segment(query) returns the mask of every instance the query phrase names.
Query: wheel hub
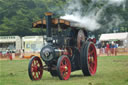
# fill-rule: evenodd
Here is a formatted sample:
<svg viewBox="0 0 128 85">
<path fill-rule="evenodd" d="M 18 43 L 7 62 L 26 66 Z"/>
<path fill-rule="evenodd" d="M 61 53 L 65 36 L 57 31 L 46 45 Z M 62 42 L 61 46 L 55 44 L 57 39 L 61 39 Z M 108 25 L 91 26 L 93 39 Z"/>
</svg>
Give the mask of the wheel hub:
<svg viewBox="0 0 128 85">
<path fill-rule="evenodd" d="M 36 66 L 34 66 L 33 71 L 36 72 L 38 71 L 38 67 Z"/>
<path fill-rule="evenodd" d="M 94 61 L 93 57 L 90 57 L 90 61 L 93 62 Z"/>
<path fill-rule="evenodd" d="M 68 67 L 66 66 L 64 68 L 66 72 L 68 69 Z"/>
</svg>

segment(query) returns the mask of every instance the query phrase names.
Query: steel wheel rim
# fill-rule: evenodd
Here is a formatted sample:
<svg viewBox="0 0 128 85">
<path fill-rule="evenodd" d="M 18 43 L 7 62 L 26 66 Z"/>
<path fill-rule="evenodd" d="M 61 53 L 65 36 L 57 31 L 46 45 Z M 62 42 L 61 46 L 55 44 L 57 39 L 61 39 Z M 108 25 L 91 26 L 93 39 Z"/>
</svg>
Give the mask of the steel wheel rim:
<svg viewBox="0 0 128 85">
<path fill-rule="evenodd" d="M 40 58 L 34 58 L 31 65 L 31 70 L 32 76 L 34 80 L 38 80 L 41 79 L 43 71 L 42 68 L 42 64 L 40 60 L 38 59 Z"/>
<path fill-rule="evenodd" d="M 88 54 L 88 66 L 90 74 L 93 75 L 96 73 L 97 65 L 97 56 L 95 46 L 92 44 L 89 45 Z"/>
<path fill-rule="evenodd" d="M 68 80 L 70 76 L 71 72 L 71 65 L 69 60 L 67 60 L 69 59 L 65 57 L 61 60 L 60 67 L 60 73 L 61 77 L 65 80 Z"/>
</svg>

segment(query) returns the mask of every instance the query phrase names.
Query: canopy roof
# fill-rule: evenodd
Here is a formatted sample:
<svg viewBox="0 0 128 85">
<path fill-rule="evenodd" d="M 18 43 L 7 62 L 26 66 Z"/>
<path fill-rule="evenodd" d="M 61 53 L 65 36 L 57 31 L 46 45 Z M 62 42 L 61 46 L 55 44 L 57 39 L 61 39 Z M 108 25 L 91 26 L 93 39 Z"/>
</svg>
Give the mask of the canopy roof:
<svg viewBox="0 0 128 85">
<path fill-rule="evenodd" d="M 99 40 L 102 41 L 106 41 L 119 40 L 128 40 L 128 32 L 123 32 L 125 33 L 115 33 L 103 34 L 101 35 Z"/>
<path fill-rule="evenodd" d="M 18 36 L 0 36 L 0 43 L 8 43 L 15 42 L 21 38 Z"/>
<path fill-rule="evenodd" d="M 24 41 L 30 41 L 28 42 L 33 41 L 43 41 L 43 36 L 25 36 L 21 39 Z"/>
<path fill-rule="evenodd" d="M 79 24 L 79 23 L 73 21 L 63 20 L 65 19 L 52 18 L 52 28 L 57 28 L 58 26 L 58 25 L 63 29 L 65 29 L 69 27 L 74 28 L 78 28 L 79 27 L 80 29 Z M 47 20 L 43 19 L 32 23 L 32 27 L 35 28 L 42 28 L 40 27 L 45 28 L 46 28 L 46 21 Z"/>
</svg>

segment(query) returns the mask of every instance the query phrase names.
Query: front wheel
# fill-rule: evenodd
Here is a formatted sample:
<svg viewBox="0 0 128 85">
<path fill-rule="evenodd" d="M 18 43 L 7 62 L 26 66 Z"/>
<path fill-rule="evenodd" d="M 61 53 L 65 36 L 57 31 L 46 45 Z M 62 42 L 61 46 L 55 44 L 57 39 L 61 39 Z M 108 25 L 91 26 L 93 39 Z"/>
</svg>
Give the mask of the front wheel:
<svg viewBox="0 0 128 85">
<path fill-rule="evenodd" d="M 83 44 L 81 50 L 81 54 L 80 52 L 81 59 L 82 71 L 85 76 L 90 76 L 95 75 L 97 68 L 97 56 L 96 49 L 93 43 L 91 42 L 87 42 Z"/>
<path fill-rule="evenodd" d="M 30 61 L 29 64 L 28 69 L 28 73 L 31 80 L 40 80 L 42 78 L 43 70 L 43 65 L 39 57 L 35 56 L 33 56 Z"/>
<path fill-rule="evenodd" d="M 64 56 L 59 57 L 57 64 L 57 73 L 60 79 L 63 80 L 68 80 L 70 78 L 71 70 L 71 64 L 69 59 L 66 55 L 62 55 Z"/>
</svg>

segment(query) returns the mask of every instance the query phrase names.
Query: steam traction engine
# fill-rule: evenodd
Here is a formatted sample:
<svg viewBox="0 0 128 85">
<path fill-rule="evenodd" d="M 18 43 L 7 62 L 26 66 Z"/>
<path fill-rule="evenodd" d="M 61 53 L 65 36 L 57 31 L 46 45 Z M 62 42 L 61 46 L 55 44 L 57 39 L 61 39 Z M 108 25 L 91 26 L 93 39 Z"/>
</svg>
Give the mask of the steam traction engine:
<svg viewBox="0 0 128 85">
<path fill-rule="evenodd" d="M 52 76 L 57 76 L 62 80 L 68 80 L 72 71 L 81 70 L 85 76 L 92 76 L 96 73 L 97 67 L 97 55 L 95 46 L 93 42 L 92 42 L 93 40 L 88 39 L 87 31 L 86 30 L 82 28 L 78 28 L 75 22 L 64 20 L 62 19 L 52 18 L 52 13 L 45 13 L 45 19 L 41 20 L 38 21 L 33 23 L 33 28 L 37 28 L 42 27 L 44 30 L 46 27 L 46 36 L 47 34 L 46 40 L 48 44 L 42 48 L 40 52 L 41 60 L 39 56 L 33 56 L 30 61 L 29 64 L 28 70 L 29 76 L 31 80 L 40 80 L 43 74 L 43 70 L 45 70 L 49 71 Z M 41 59 L 45 62 L 43 63 L 42 63 Z M 46 64 L 44 65 L 43 65 L 44 63 Z"/>
</svg>

